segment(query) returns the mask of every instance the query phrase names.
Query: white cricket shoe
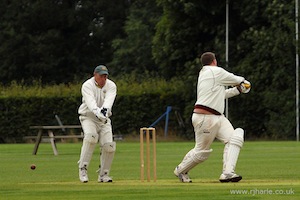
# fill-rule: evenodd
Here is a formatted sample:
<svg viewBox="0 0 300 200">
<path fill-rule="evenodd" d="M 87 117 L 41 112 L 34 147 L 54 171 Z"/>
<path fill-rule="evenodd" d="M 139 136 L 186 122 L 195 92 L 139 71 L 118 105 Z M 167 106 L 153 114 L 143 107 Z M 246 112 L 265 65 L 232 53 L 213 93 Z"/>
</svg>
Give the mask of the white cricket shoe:
<svg viewBox="0 0 300 200">
<path fill-rule="evenodd" d="M 88 179 L 87 168 L 85 164 L 82 168 L 79 168 L 79 178 L 82 183 L 87 183 L 88 181 Z"/>
<path fill-rule="evenodd" d="M 178 168 L 178 166 L 177 166 L 174 171 L 175 176 L 177 176 L 181 182 L 187 183 L 191 183 L 192 181 L 189 176 L 188 173 L 181 173 L 179 174 L 177 170 Z"/>
<path fill-rule="evenodd" d="M 221 174 L 219 180 L 221 182 L 239 182 L 242 178 L 243 177 L 239 175 L 234 173 L 230 173 L 228 174 Z"/>
<path fill-rule="evenodd" d="M 108 172 L 104 172 L 104 174 L 102 175 L 100 175 L 100 168 L 97 172 L 99 173 L 98 178 L 98 182 L 105 182 L 105 183 L 109 182 L 113 182 L 112 178 L 108 176 Z"/>
</svg>

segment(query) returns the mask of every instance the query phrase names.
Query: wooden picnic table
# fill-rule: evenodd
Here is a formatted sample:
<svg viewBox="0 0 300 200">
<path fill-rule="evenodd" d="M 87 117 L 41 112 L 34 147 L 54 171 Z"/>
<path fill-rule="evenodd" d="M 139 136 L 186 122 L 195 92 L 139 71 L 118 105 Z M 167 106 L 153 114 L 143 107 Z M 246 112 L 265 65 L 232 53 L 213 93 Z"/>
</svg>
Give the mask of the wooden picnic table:
<svg viewBox="0 0 300 200">
<path fill-rule="evenodd" d="M 50 143 L 51 143 L 54 155 L 58 155 L 58 153 L 55 140 L 57 138 L 63 139 L 66 138 L 83 138 L 83 134 L 79 135 L 56 135 L 55 136 L 54 131 L 57 131 L 61 129 L 63 130 L 68 129 L 82 129 L 81 125 L 63 125 L 61 126 L 30 126 L 30 129 L 34 129 L 38 130 L 35 143 L 34 149 L 32 154 L 35 155 L 36 155 L 40 144 L 42 140 L 43 134 L 44 133 L 46 132 L 48 135 L 46 136 L 50 139 Z"/>
</svg>

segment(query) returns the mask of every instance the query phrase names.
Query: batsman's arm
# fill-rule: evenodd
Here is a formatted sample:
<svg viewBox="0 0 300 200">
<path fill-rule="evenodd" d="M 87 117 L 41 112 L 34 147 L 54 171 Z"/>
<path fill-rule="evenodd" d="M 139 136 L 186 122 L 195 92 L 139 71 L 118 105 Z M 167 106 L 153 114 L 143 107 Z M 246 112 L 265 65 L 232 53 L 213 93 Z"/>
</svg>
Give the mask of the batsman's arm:
<svg viewBox="0 0 300 200">
<path fill-rule="evenodd" d="M 216 72 L 214 73 L 215 79 L 217 83 L 217 84 L 225 86 L 233 86 L 238 85 L 242 82 L 245 81 L 245 78 L 241 76 L 238 76 L 234 74 L 229 72 L 222 68 L 216 68 L 219 70 L 215 70 Z"/>
<path fill-rule="evenodd" d="M 232 87 L 225 90 L 225 99 L 228 98 L 230 98 L 236 96 L 240 94 L 239 89 L 238 91 L 237 87 Z"/>
<path fill-rule="evenodd" d="M 229 98 L 240 94 L 243 93 L 248 93 L 250 91 L 251 87 L 251 83 L 249 81 L 245 80 L 244 81 L 237 85 L 233 86 L 231 87 L 233 88 L 226 89 L 225 98 Z"/>
</svg>

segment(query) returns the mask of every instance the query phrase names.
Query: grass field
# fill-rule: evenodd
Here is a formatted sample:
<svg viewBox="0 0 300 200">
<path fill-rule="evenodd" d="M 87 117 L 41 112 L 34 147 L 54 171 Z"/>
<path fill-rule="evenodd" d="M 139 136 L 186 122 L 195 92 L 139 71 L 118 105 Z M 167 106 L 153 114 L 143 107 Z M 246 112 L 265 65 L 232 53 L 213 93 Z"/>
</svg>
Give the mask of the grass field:
<svg viewBox="0 0 300 200">
<path fill-rule="evenodd" d="M 0 144 L 0 171 L 0 199 L 30 200 L 41 199 L 45 200 L 50 199 L 116 199 L 120 200 L 151 199 L 202 199 L 273 199 L 300 199 L 300 143 L 294 142 L 246 142 L 241 152 L 236 172 L 243 175 L 243 180 L 238 183 L 219 183 L 218 179 L 222 168 L 222 155 L 223 145 L 218 142 L 212 144 L 213 152 L 207 161 L 199 165 L 189 173 L 194 183 L 180 183 L 173 174 L 173 170 L 188 150 L 193 147 L 194 142 L 157 142 L 157 182 L 141 182 L 139 175 L 139 143 L 122 141 L 117 143 L 117 149 L 111 173 L 114 183 L 97 183 L 97 171 L 99 159 L 99 149 L 97 148 L 90 166 L 89 173 L 90 182 L 84 184 L 79 182 L 77 164 L 81 143 L 57 143 L 59 155 L 54 157 L 50 143 L 42 143 L 36 156 L 31 155 L 34 144 Z M 36 164 L 36 170 L 29 169 L 32 163 Z"/>
</svg>

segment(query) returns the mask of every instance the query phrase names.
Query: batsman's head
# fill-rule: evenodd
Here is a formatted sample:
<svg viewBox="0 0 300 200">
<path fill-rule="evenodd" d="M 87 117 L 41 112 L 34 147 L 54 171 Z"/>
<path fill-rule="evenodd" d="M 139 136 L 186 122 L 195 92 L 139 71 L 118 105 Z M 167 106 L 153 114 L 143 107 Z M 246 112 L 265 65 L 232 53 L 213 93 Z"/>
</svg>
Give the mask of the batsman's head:
<svg viewBox="0 0 300 200">
<path fill-rule="evenodd" d="M 108 71 L 107 67 L 104 65 L 100 65 L 96 67 L 94 71 L 94 73 L 96 73 L 100 75 L 108 75 L 109 74 Z"/>
<path fill-rule="evenodd" d="M 217 63 L 216 61 L 216 57 L 214 53 L 210 52 L 206 52 L 204 53 L 200 56 L 200 60 L 203 66 L 208 65 L 216 65 Z"/>
</svg>

